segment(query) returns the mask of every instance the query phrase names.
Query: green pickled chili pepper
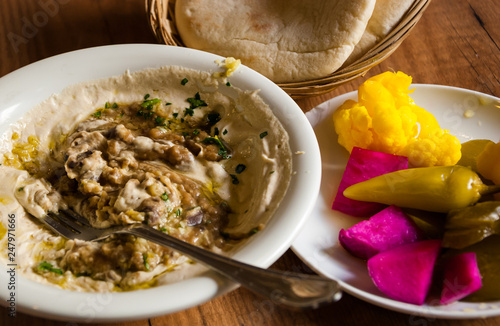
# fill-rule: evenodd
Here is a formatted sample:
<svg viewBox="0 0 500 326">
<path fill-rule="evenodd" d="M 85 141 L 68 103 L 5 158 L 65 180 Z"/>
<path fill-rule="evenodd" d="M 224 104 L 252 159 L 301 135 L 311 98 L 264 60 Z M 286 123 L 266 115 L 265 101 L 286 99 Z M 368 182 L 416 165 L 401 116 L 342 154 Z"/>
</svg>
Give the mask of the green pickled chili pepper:
<svg viewBox="0 0 500 326">
<path fill-rule="evenodd" d="M 500 235 L 500 201 L 488 201 L 478 203 L 472 206 L 461 209 L 450 211 L 446 219 L 445 231 L 442 243 L 443 247 L 458 249 L 462 249 L 478 242 L 494 234 Z"/>
<path fill-rule="evenodd" d="M 369 202 L 374 202 L 408 208 L 420 209 L 428 211 L 446 213 L 452 210 L 469 206 L 477 202 L 482 195 L 500 192 L 500 185 L 488 186 L 483 183 L 478 175 L 468 167 L 455 165 L 453 166 L 441 166 L 417 168 L 396 171 L 379 176 L 370 179 L 353 185 L 344 190 L 344 196 L 351 199 Z"/>
</svg>

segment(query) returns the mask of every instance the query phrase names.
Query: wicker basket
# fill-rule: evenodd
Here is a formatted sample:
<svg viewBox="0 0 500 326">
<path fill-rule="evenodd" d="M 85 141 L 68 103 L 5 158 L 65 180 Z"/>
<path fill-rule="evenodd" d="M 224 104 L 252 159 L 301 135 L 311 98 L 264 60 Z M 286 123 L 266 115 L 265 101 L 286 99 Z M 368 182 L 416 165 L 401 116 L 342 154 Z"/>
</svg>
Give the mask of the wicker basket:
<svg viewBox="0 0 500 326">
<path fill-rule="evenodd" d="M 311 80 L 296 82 L 283 83 L 277 84 L 293 98 L 302 98 L 320 95 L 331 91 L 341 85 L 351 81 L 366 74 L 369 69 L 381 62 L 394 52 L 416 24 L 429 4 L 431 0 L 415 0 L 414 3 L 391 33 L 361 58 L 349 65 L 325 77 Z M 180 46 L 185 46 L 182 41 L 175 24 L 175 0 L 146 0 L 146 8 L 149 18 L 152 30 L 159 42 L 169 45 Z"/>
</svg>

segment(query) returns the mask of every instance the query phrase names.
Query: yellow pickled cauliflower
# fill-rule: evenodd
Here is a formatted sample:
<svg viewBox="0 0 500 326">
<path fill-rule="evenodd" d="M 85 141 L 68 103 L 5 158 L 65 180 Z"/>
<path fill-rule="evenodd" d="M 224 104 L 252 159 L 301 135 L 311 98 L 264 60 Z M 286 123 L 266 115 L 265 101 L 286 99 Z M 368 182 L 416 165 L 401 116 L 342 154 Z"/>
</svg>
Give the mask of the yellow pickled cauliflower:
<svg viewBox="0 0 500 326">
<path fill-rule="evenodd" d="M 441 129 L 437 121 L 433 115 L 422 108 L 417 106 L 409 95 L 413 91 L 408 89 L 412 81 L 411 77 L 401 72 L 385 72 L 367 80 L 358 88 L 358 102 L 351 100 L 347 100 L 335 111 L 333 118 L 335 129 L 338 135 L 338 142 L 350 152 L 353 147 L 357 147 L 394 154 L 407 156 L 411 166 L 418 167 L 456 164 L 461 156 L 461 144 L 455 136 L 449 134 L 448 130 Z"/>
</svg>

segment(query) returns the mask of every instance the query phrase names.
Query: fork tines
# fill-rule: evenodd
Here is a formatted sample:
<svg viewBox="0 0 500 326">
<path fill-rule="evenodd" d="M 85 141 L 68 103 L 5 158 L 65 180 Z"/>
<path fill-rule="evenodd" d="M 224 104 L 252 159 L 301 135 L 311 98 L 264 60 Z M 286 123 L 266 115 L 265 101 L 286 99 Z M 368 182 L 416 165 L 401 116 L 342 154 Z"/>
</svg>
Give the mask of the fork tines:
<svg viewBox="0 0 500 326">
<path fill-rule="evenodd" d="M 41 219 L 44 223 L 57 233 L 58 233 L 67 238 L 73 239 L 82 233 L 83 229 L 91 227 L 88 221 L 84 218 L 78 214 L 68 209 L 64 209 L 66 210 L 61 210 L 56 213 L 50 212 Z"/>
</svg>

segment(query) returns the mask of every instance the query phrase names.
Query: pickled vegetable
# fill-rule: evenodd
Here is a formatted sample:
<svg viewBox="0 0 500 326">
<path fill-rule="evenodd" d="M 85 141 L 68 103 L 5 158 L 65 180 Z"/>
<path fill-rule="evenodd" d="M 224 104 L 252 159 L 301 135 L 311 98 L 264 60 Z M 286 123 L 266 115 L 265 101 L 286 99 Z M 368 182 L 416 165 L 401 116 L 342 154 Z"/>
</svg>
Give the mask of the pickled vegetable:
<svg viewBox="0 0 500 326">
<path fill-rule="evenodd" d="M 480 242 L 461 250 L 450 249 L 445 253 L 445 257 L 451 257 L 464 252 L 472 252 L 476 253 L 478 267 L 482 277 L 482 282 L 483 286 L 478 290 L 461 300 L 463 301 L 480 302 L 495 301 L 500 300 L 500 260 L 497 258 L 500 257 L 500 236 L 496 235 L 493 235 Z"/>
<path fill-rule="evenodd" d="M 485 178 L 491 181 L 496 184 L 500 184 L 500 141 L 497 143 L 489 143 L 479 155 L 477 159 L 477 164 L 478 172 Z"/>
<path fill-rule="evenodd" d="M 350 228 L 346 230 L 342 229 L 339 234 L 339 242 L 345 249 L 355 256 L 364 259 L 370 258 L 376 254 L 407 243 L 423 240 L 423 234 L 416 226 L 410 218 L 399 208 L 395 206 L 389 206 L 373 216 L 368 220 L 361 221 Z"/>
<path fill-rule="evenodd" d="M 490 201 L 479 203 L 473 206 L 467 207 L 463 209 L 454 210 L 449 213 L 446 220 L 445 231 L 443 239 L 443 247 L 462 249 L 479 242 L 484 239 L 494 234 L 500 235 L 500 201 Z"/>
<path fill-rule="evenodd" d="M 488 186 L 483 183 L 478 175 L 470 169 L 466 167 L 456 165 L 454 166 L 415 168 L 391 172 L 350 186 L 344 192 L 344 196 L 351 199 L 362 201 L 381 203 L 389 205 L 426 210 L 434 212 L 442 212 L 446 213 L 454 209 L 467 207 L 477 202 L 482 195 L 500 191 L 500 186 Z"/>
<path fill-rule="evenodd" d="M 349 100 L 342 104 L 333 114 L 333 119 L 336 132 L 339 136 L 338 142 L 350 152 L 354 146 L 408 157 L 411 166 L 416 167 L 453 165 L 461 158 L 461 144 L 455 136 L 449 134 L 448 130 L 442 129 L 433 115 L 424 109 L 416 105 L 409 94 L 413 91 L 409 89 L 412 81 L 411 77 L 401 72 L 385 72 L 366 80 L 358 89 L 358 101 Z"/>
<path fill-rule="evenodd" d="M 402 245 L 390 250 L 379 253 L 368 260 L 368 270 L 371 277 L 376 286 L 385 294 L 391 298 L 400 301 L 419 305 L 423 304 L 430 289 L 435 263 L 441 248 L 441 240 L 426 240 Z"/>
<path fill-rule="evenodd" d="M 355 147 L 352 151 L 342 178 L 334 201 L 331 208 L 353 216 L 360 217 L 368 217 L 384 209 L 386 205 L 375 203 L 361 202 L 347 198 L 343 195 L 343 191 L 350 185 L 390 172 L 408 168 L 408 161 L 406 157 L 389 154 Z"/>
<path fill-rule="evenodd" d="M 489 143 L 493 144 L 492 140 L 480 139 L 474 140 L 468 141 L 462 144 L 461 151 L 462 155 L 460 160 L 458 161 L 457 165 L 465 166 L 470 168 L 477 173 L 477 159 L 479 155 L 485 148 Z"/>
<path fill-rule="evenodd" d="M 472 252 L 460 254 L 449 259 L 446 263 L 444 273 L 443 290 L 442 288 L 440 303 L 443 304 L 448 304 L 457 301 L 478 290 L 482 287 L 482 281 L 477 262 L 476 254 Z"/>
</svg>

